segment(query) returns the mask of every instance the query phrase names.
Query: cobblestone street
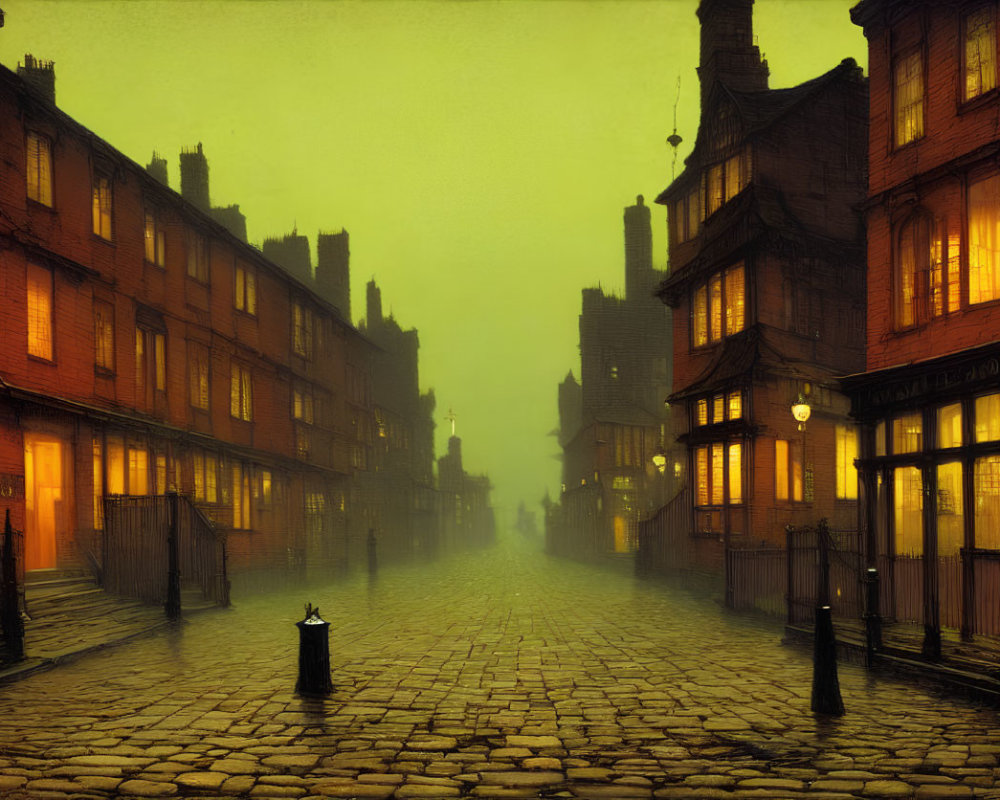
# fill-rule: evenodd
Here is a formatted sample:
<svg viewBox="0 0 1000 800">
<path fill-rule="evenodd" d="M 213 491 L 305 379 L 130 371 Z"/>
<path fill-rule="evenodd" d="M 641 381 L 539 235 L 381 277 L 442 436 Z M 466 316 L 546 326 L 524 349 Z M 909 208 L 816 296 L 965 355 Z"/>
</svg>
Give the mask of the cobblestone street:
<svg viewBox="0 0 1000 800">
<path fill-rule="evenodd" d="M 780 628 L 726 614 L 714 603 L 615 571 L 552 560 L 528 548 L 504 544 L 491 551 L 455 557 L 432 565 L 385 568 L 372 585 L 364 574 L 314 591 L 235 599 L 235 609 L 202 614 L 181 627 L 95 654 L 0 688 L 0 797 L 331 797 L 396 798 L 496 797 L 839 798 L 853 797 L 1000 797 L 1000 718 L 994 710 L 886 678 L 872 679 L 859 667 L 841 664 L 840 679 L 847 715 L 820 722 L 810 712 L 811 662 L 809 653 L 780 645 Z M 332 696 L 309 701 L 294 695 L 298 632 L 294 625 L 309 600 L 331 624 Z"/>
</svg>

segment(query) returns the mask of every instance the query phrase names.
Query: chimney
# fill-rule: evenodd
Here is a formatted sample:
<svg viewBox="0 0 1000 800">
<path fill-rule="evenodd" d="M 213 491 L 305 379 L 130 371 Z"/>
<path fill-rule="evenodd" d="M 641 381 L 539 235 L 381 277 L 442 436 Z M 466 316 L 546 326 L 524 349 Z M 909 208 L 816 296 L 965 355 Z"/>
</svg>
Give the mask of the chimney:
<svg viewBox="0 0 1000 800">
<path fill-rule="evenodd" d="M 208 167 L 207 160 L 203 152 L 202 145 L 199 141 L 196 150 L 183 150 L 180 155 L 181 197 L 208 214 L 210 210 Z"/>
<path fill-rule="evenodd" d="M 634 206 L 626 207 L 624 211 L 625 267 L 626 300 L 631 302 L 651 298 L 654 281 L 652 266 L 652 239 L 650 209 L 644 205 L 643 195 L 638 195 Z"/>
<path fill-rule="evenodd" d="M 322 297 L 338 309 L 343 319 L 350 322 L 351 317 L 350 304 L 349 233 L 343 229 L 340 233 L 332 234 L 319 233 L 317 239 L 317 255 L 316 278 L 317 288 Z"/>
<path fill-rule="evenodd" d="M 769 72 L 766 61 L 761 59 L 759 49 L 754 43 L 752 22 L 753 0 L 702 0 L 697 12 L 701 25 L 700 62 L 698 70 L 701 86 L 701 99 L 702 109 L 706 108 L 706 101 L 713 86 L 719 81 L 732 90 L 748 92 L 767 90 Z"/>
<path fill-rule="evenodd" d="M 32 54 L 26 54 L 24 58 L 24 64 L 17 67 L 17 75 L 40 96 L 55 106 L 55 85 L 54 62 L 37 60 Z"/>
<path fill-rule="evenodd" d="M 265 239 L 262 250 L 264 256 L 280 266 L 300 281 L 308 285 L 313 279 L 312 274 L 311 259 L 308 240 L 306 236 L 297 234 L 297 229 L 280 239 Z"/>
<path fill-rule="evenodd" d="M 380 325 L 382 321 L 382 314 L 381 293 L 374 280 L 370 280 L 367 285 L 367 313 L 366 324 L 369 331 Z"/>
<path fill-rule="evenodd" d="M 161 157 L 154 150 L 151 161 L 146 166 L 146 171 L 155 179 L 165 186 L 169 186 L 168 179 L 168 167 L 167 160 Z"/>
</svg>

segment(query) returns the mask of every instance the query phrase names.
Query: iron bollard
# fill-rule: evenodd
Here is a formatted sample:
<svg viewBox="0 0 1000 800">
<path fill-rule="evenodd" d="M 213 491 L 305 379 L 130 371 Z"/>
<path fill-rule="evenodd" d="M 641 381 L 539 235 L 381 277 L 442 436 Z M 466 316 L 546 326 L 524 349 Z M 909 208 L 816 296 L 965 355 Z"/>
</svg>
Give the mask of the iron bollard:
<svg viewBox="0 0 1000 800">
<path fill-rule="evenodd" d="M 322 695 L 330 693 L 333 687 L 330 675 L 329 642 L 329 623 L 319 618 L 319 609 L 307 604 L 305 619 L 296 623 L 299 630 L 299 671 L 295 691 L 301 694 Z"/>
<path fill-rule="evenodd" d="M 377 542 L 374 529 L 369 529 L 367 540 L 368 566 L 369 573 L 373 574 L 377 572 Z"/>
<path fill-rule="evenodd" d="M 869 567 L 866 572 L 865 580 L 866 588 L 866 612 L 865 617 L 866 639 L 866 667 L 870 668 L 874 667 L 875 654 L 882 646 L 881 620 L 879 612 L 879 577 L 877 569 L 873 567 Z"/>
<path fill-rule="evenodd" d="M 830 606 L 825 605 L 816 607 L 814 651 L 814 667 L 811 706 L 813 712 L 830 715 L 843 715 L 845 711 L 839 687 L 836 658 L 836 644 Z"/>
</svg>

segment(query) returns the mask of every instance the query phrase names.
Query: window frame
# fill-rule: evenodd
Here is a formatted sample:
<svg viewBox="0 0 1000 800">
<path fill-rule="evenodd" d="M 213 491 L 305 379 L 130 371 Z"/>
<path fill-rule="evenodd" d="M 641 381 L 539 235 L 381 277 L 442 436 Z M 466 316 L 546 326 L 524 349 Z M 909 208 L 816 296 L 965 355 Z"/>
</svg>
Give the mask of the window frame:
<svg viewBox="0 0 1000 800">
<path fill-rule="evenodd" d="M 257 277 L 256 268 L 237 262 L 234 269 L 234 309 L 250 316 L 257 317 Z"/>
<path fill-rule="evenodd" d="M 50 209 L 54 208 L 54 176 L 53 169 L 54 163 L 52 141 L 51 137 L 32 129 L 27 129 L 25 136 L 25 168 L 26 196 L 28 200 Z M 44 143 L 45 149 L 44 158 L 41 147 L 36 147 L 33 158 L 32 145 L 33 140 L 39 144 Z M 35 181 L 31 180 L 34 172 Z M 33 161 L 35 165 L 34 171 L 32 167 Z M 44 162 L 45 170 L 41 169 Z"/>
<path fill-rule="evenodd" d="M 101 170 L 94 170 L 92 177 L 92 234 L 103 241 L 114 242 L 114 227 L 113 223 L 114 209 L 114 196 L 113 181 L 111 175 Z"/>
<path fill-rule="evenodd" d="M 230 417 L 248 423 L 253 423 L 253 390 L 252 369 L 233 359 L 231 363 L 230 406 Z"/>
<path fill-rule="evenodd" d="M 144 262 L 165 270 L 166 264 L 166 242 L 165 229 L 161 222 L 159 213 L 155 207 L 147 206 L 144 210 Z"/>
<path fill-rule="evenodd" d="M 105 376 L 112 376 L 116 373 L 115 328 L 115 309 L 113 304 L 102 300 L 95 300 L 93 305 L 94 319 L 95 349 L 95 357 L 94 364 L 96 373 Z"/>
<path fill-rule="evenodd" d="M 194 228 L 188 227 L 185 233 L 185 273 L 187 277 L 205 285 L 209 285 L 211 276 L 210 262 L 211 258 L 209 238 Z"/>
<path fill-rule="evenodd" d="M 52 363 L 55 361 L 55 280 L 54 271 L 50 268 L 28 261 L 26 265 L 26 331 L 27 335 L 26 352 L 30 358 Z M 38 286 L 47 285 L 48 289 L 45 293 L 45 308 L 43 309 L 36 305 L 40 295 L 32 292 L 32 285 Z M 40 323 L 47 329 L 45 336 L 41 336 Z M 40 343 L 44 345 L 40 350 L 33 348 L 33 341 L 36 345 Z M 33 271 L 37 280 L 32 280 Z"/>
<path fill-rule="evenodd" d="M 923 139 L 926 135 L 927 95 L 927 59 L 923 41 L 915 46 L 903 48 L 892 57 L 890 78 L 891 114 L 891 132 L 892 150 L 897 151 Z M 914 58 L 919 59 L 918 68 L 914 74 L 919 77 L 920 85 L 919 99 L 906 106 L 901 106 L 899 78 L 898 70 L 903 63 Z M 913 117 L 913 133 L 903 141 L 900 123 L 900 113 L 918 106 L 918 111 Z"/>
<path fill-rule="evenodd" d="M 960 10 L 959 69 L 958 103 L 960 107 L 971 104 L 997 92 L 1000 75 L 998 75 L 998 23 L 996 10 L 991 4 L 979 3 Z M 970 42 L 969 33 L 970 17 L 983 12 L 988 16 L 988 23 L 992 30 L 992 85 L 983 89 L 982 80 L 977 90 L 972 94 L 969 90 L 970 67 L 969 62 L 969 48 Z"/>
<path fill-rule="evenodd" d="M 303 301 L 295 299 L 292 304 L 292 350 L 295 355 L 307 360 L 312 360 L 315 352 L 315 336 L 316 332 L 315 317 L 312 310 Z"/>
<path fill-rule="evenodd" d="M 747 329 L 749 324 L 747 316 L 747 269 L 745 261 L 739 261 L 713 273 L 693 286 L 689 296 L 691 305 L 690 346 L 694 349 L 712 346 Z M 730 297 L 737 273 L 741 273 L 742 292 L 739 301 L 733 301 Z M 738 317 L 736 312 L 737 306 L 739 310 Z"/>
</svg>

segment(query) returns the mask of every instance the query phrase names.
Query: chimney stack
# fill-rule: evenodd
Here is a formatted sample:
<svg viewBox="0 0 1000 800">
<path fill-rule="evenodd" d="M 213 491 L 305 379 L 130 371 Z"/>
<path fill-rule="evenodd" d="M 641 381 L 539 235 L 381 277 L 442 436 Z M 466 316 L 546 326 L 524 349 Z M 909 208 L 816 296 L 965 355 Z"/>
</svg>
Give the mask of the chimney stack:
<svg viewBox="0 0 1000 800">
<path fill-rule="evenodd" d="M 17 67 L 17 75 L 39 95 L 55 106 L 55 85 L 54 62 L 37 60 L 32 54 L 26 54 L 24 58 L 24 64 Z"/>
<path fill-rule="evenodd" d="M 701 105 L 705 108 L 708 95 L 716 82 L 720 82 L 731 89 L 744 92 L 763 91 L 768 89 L 769 72 L 766 61 L 761 59 L 759 48 L 754 44 L 753 27 L 753 0 L 701 0 L 697 13 L 701 24 L 700 63 L 698 70 L 701 86 Z"/>
<path fill-rule="evenodd" d="M 199 141 L 196 150 L 183 150 L 180 155 L 181 197 L 206 213 L 210 212 L 209 185 L 208 164 L 201 145 Z"/>
</svg>

